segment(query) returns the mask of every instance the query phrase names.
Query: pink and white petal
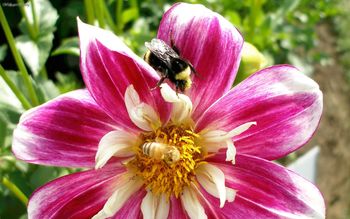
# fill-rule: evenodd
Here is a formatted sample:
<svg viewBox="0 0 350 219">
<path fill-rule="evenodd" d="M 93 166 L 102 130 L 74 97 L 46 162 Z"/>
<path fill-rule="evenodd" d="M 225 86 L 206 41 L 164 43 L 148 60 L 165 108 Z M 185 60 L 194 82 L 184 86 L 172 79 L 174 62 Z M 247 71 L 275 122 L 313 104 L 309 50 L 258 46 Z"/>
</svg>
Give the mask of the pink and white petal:
<svg viewBox="0 0 350 219">
<path fill-rule="evenodd" d="M 182 205 L 180 199 L 173 196 L 170 199 L 170 208 L 169 212 L 168 219 L 187 219 L 189 218 L 185 212 L 185 210 Z"/>
<path fill-rule="evenodd" d="M 238 153 L 243 154 L 249 154 L 271 160 L 282 157 L 304 145 L 311 137 L 317 128 L 322 112 L 323 105 L 322 100 L 322 94 L 316 82 L 299 72 L 296 68 L 286 65 L 280 65 L 261 70 L 242 82 L 210 107 L 197 122 L 196 131 L 204 129 L 214 129 L 229 131 L 239 126 L 248 122 L 256 122 L 256 126 L 251 126 L 248 130 L 233 138 Z"/>
<path fill-rule="evenodd" d="M 227 20 L 217 13 L 213 12 L 201 5 L 194 5 L 183 3 L 173 5 L 164 15 L 160 25 L 157 37 L 170 44 L 172 38 L 182 57 L 190 61 L 199 75 L 194 75 L 192 86 L 188 93 L 193 102 L 194 110 L 193 118 L 197 118 L 215 101 L 230 89 L 234 80 L 240 61 L 241 50 L 243 43 L 243 39 L 240 33 Z"/>
<path fill-rule="evenodd" d="M 163 122 L 167 121 L 170 115 L 170 105 L 163 100 L 158 89 L 151 91 L 151 88 L 155 87 L 160 78 L 153 68 L 151 67 L 139 57 L 135 54 L 116 36 L 111 32 L 83 23 L 78 18 L 78 25 L 80 45 L 80 69 L 85 83 L 91 94 L 99 105 L 115 120 L 122 123 L 131 123 L 124 102 L 124 95 L 127 87 L 132 84 L 140 96 L 141 101 L 151 105 L 160 115 L 160 117 Z"/>
<path fill-rule="evenodd" d="M 66 218 L 77 218 L 81 219 L 86 218 L 90 218 L 98 212 L 103 206 L 106 201 L 111 195 L 115 189 L 114 185 L 118 182 L 118 178 L 127 170 L 116 163 L 115 164 L 107 165 L 103 168 L 98 170 L 91 170 L 68 175 L 57 179 L 41 187 L 35 191 L 29 201 L 28 208 L 28 217 L 31 218 L 55 219 Z"/>
<path fill-rule="evenodd" d="M 165 195 L 165 194 L 155 196 L 151 191 L 148 191 L 146 195 L 142 200 L 141 209 L 143 216 L 144 219 L 160 219 L 167 218 L 169 213 L 169 209 L 170 205 Z"/>
<path fill-rule="evenodd" d="M 194 188 L 185 187 L 181 196 L 181 201 L 182 205 L 190 219 L 202 219 L 207 218 L 207 215 L 206 215 L 203 207 L 198 198 L 197 190 Z"/>
<path fill-rule="evenodd" d="M 134 155 L 133 147 L 139 145 L 140 140 L 136 134 L 128 132 L 121 130 L 115 130 L 110 132 L 103 136 L 99 143 L 97 151 L 95 157 L 96 164 L 95 165 L 95 169 L 103 167 L 113 156 L 121 158 L 125 158 Z"/>
<path fill-rule="evenodd" d="M 170 86 L 166 84 L 162 84 L 161 86 L 160 84 L 161 92 L 162 96 L 166 102 L 172 103 L 173 107 L 171 114 L 171 119 L 173 123 L 177 124 L 181 124 L 187 121 L 189 121 L 191 116 L 193 107 L 192 108 L 192 103 L 189 97 L 183 94 L 177 94 Z"/>
<path fill-rule="evenodd" d="M 248 129 L 253 125 L 256 125 L 256 122 L 249 122 L 241 125 L 228 132 L 227 132 L 220 130 L 203 130 L 202 132 L 198 133 L 201 137 L 200 143 L 205 151 L 210 152 L 216 152 L 220 149 L 223 148 L 227 148 L 226 152 L 227 158 L 226 156 L 226 161 L 232 161 L 232 164 L 236 163 L 235 162 L 236 149 L 233 143 L 232 138 L 235 136 L 239 135 Z"/>
<path fill-rule="evenodd" d="M 102 219 L 109 218 L 115 215 L 124 205 L 132 195 L 138 191 L 139 191 L 143 184 L 143 182 L 141 179 L 137 178 L 133 175 L 128 173 L 120 177 L 118 184 L 115 186 L 113 194 L 110 196 L 106 202 L 103 207 L 97 214 L 92 217 L 92 219 Z"/>
<path fill-rule="evenodd" d="M 226 203 L 224 207 L 222 208 L 219 207 L 220 204 L 218 199 L 209 194 L 204 188 L 200 188 L 201 196 L 200 200 L 205 210 L 205 212 L 208 216 L 208 218 L 225 219 L 235 219 L 250 218 L 269 219 L 273 219 L 290 218 L 288 217 L 283 217 L 270 212 L 262 207 L 262 206 L 251 204 L 251 202 L 241 198 L 237 194 L 236 200 L 232 203 Z M 298 219 L 295 216 L 294 219 Z"/>
<path fill-rule="evenodd" d="M 153 108 L 149 105 L 142 102 L 141 101 L 138 94 L 134 88 L 133 85 L 129 85 L 126 90 L 124 100 L 125 98 L 125 105 L 127 109 L 130 118 L 133 123 L 142 130 L 147 131 L 157 130 L 161 125 L 161 123 L 158 115 Z"/>
<path fill-rule="evenodd" d="M 94 159 L 100 139 L 107 133 L 114 129 L 119 128 L 130 129 L 126 124 L 117 124 L 97 105 L 87 90 L 77 90 L 58 97 L 38 107 L 32 109 L 26 112 L 21 116 L 20 121 L 15 130 L 13 136 L 12 151 L 18 159 L 31 163 L 46 165 L 73 167 L 94 167 L 95 159 Z"/>
<path fill-rule="evenodd" d="M 224 173 L 218 168 L 211 164 L 206 163 L 200 164 L 196 170 L 196 177 L 198 181 L 209 193 L 213 194 L 220 199 L 220 207 L 223 207 L 225 203 L 226 199 L 225 177 Z"/>
<path fill-rule="evenodd" d="M 140 190 L 136 192 L 132 195 L 129 198 L 124 204 L 123 206 L 112 218 L 116 219 L 125 218 L 137 218 L 142 219 L 141 204 L 143 199 L 146 194 L 146 190 L 143 188 L 140 189 Z"/>
<path fill-rule="evenodd" d="M 319 190 L 313 184 L 291 171 L 273 162 L 252 156 L 244 155 L 236 155 L 236 165 L 233 166 L 229 163 L 222 161 L 226 158 L 224 152 L 213 156 L 206 161 L 211 162 L 225 173 L 226 182 L 226 186 L 237 190 L 236 198 L 234 202 L 225 204 L 224 208 L 220 209 L 223 214 L 230 218 L 263 218 L 316 218 L 320 219 L 325 218 L 325 207 L 323 198 Z M 219 200 L 210 199 L 210 195 L 206 195 L 206 198 L 213 202 L 213 206 L 219 206 Z"/>
</svg>

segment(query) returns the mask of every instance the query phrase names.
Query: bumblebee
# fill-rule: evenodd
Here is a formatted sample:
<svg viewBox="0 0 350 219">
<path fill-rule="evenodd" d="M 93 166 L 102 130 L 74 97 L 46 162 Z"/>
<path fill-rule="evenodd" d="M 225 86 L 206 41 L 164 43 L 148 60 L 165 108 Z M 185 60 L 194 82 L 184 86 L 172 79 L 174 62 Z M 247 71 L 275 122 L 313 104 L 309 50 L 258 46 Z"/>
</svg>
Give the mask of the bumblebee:
<svg viewBox="0 0 350 219">
<path fill-rule="evenodd" d="M 180 158 L 180 153 L 176 147 L 175 146 L 171 146 L 163 143 L 153 142 L 145 142 L 141 147 L 143 154 L 144 154 L 157 160 L 164 160 L 167 164 L 171 164 L 178 161 Z"/>
<path fill-rule="evenodd" d="M 180 90 L 182 92 L 191 87 L 192 83 L 191 78 L 191 74 L 193 71 L 196 75 L 197 72 L 189 61 L 181 57 L 178 48 L 174 44 L 172 39 L 171 42 L 171 46 L 167 45 L 163 40 L 159 39 L 152 39 L 150 43 L 146 41 L 145 46 L 149 49 L 144 56 L 144 60 L 151 66 L 160 74 L 161 78 L 157 83 L 156 87 L 158 87 L 167 79 L 175 85 L 176 91 Z"/>
</svg>

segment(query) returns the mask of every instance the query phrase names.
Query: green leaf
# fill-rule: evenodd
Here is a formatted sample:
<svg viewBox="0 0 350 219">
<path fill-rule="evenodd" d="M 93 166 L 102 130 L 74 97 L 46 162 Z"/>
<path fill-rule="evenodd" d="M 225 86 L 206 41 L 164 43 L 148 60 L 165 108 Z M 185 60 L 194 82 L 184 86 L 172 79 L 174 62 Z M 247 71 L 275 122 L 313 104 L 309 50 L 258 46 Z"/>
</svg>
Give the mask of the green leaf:
<svg viewBox="0 0 350 219">
<path fill-rule="evenodd" d="M 0 114 L 0 149 L 1 147 L 5 148 L 5 144 L 7 135 L 7 131 L 8 125 L 6 120 L 5 120 L 4 116 Z"/>
<path fill-rule="evenodd" d="M 57 72 L 56 77 L 58 82 L 56 84 L 57 87 L 60 91 L 60 93 L 64 93 L 81 88 L 83 86 L 81 82 L 73 72 L 66 74 L 62 74 L 64 73 Z"/>
<path fill-rule="evenodd" d="M 35 39 L 30 38 L 29 32 L 23 18 L 19 26 L 22 31 L 25 35 L 21 35 L 16 38 L 16 45 L 24 59 L 26 63 L 34 75 L 37 76 L 44 65 L 49 55 L 51 48 L 52 48 L 53 34 L 56 28 L 55 26 L 58 16 L 56 9 L 52 7 L 52 6 L 48 0 L 34 0 L 35 4 L 36 14 L 38 25 L 38 31 L 39 31 L 36 35 Z M 33 27 L 33 23 L 32 5 L 28 3 L 25 8 L 25 12 L 28 16 L 29 22 Z"/>
<path fill-rule="evenodd" d="M 44 102 L 45 102 L 52 99 L 56 97 L 60 94 L 59 90 L 56 86 L 52 81 L 47 80 L 36 84 L 35 86 L 37 90 L 37 92 L 41 97 L 43 101 Z"/>
<path fill-rule="evenodd" d="M 7 191 L 6 194 L 1 194 L 6 192 L 0 192 L 0 216 L 3 216 L 3 218 L 11 219 L 15 219 L 20 217 L 22 214 L 26 212 L 26 209 L 22 203 L 15 197 L 6 190 Z"/>
<path fill-rule="evenodd" d="M 123 11 L 122 16 L 123 26 L 129 22 L 138 18 L 139 16 L 139 12 L 137 7 L 133 7 L 129 8 Z"/>
<path fill-rule="evenodd" d="M 46 61 L 49 56 L 50 51 L 52 47 L 53 34 L 52 33 L 42 36 L 41 35 L 37 41 L 33 41 L 28 35 L 22 35 L 16 38 L 16 45 L 24 59 L 24 60 L 29 67 L 32 72 L 35 76 L 39 75 L 39 73 L 42 68 L 46 62 Z"/>
<path fill-rule="evenodd" d="M 285 0 L 280 6 L 277 12 L 277 14 L 279 17 L 283 17 L 287 15 L 289 13 L 293 11 L 298 7 L 301 2 L 301 0 Z"/>
<path fill-rule="evenodd" d="M 58 18 L 58 14 L 56 9 L 52 7 L 50 1 L 46 0 L 35 0 L 35 4 L 36 14 L 38 22 L 39 32 L 39 36 L 42 35 L 46 35 L 55 31 L 56 28 L 55 25 Z M 25 11 L 28 17 L 30 23 L 33 25 L 32 6 L 29 1 L 25 6 Z M 19 26 L 20 28 L 24 34 L 29 35 L 28 33 L 27 26 L 26 27 L 23 17 Z"/>
<path fill-rule="evenodd" d="M 241 23 L 241 18 L 239 14 L 237 12 L 233 11 L 227 11 L 225 15 L 225 18 L 229 20 L 232 24 L 234 24 L 235 27 L 240 28 L 242 24 Z"/>
<path fill-rule="evenodd" d="M 23 79 L 20 74 L 19 72 L 11 70 L 6 70 L 7 75 L 9 76 L 11 80 L 16 86 L 27 98 L 29 97 Z M 1 97 L 1 92 L 0 95 L 0 100 L 5 100 L 3 101 L 14 106 L 19 106 L 20 103 L 19 102 L 13 95 L 14 95 L 11 90 L 11 92 L 7 91 L 9 92 L 5 92 L 4 95 L 6 97 Z M 1 90 L 5 90 L 6 89 L 1 89 L 2 88 L 1 83 L 1 79 L 0 82 L 0 88 Z M 11 97 L 13 96 L 14 98 Z M 18 101 L 18 105 L 17 103 Z M 8 101 L 5 101 L 6 100 Z"/>
<path fill-rule="evenodd" d="M 3 155 L 7 153 L 10 154 L 10 148 L 13 130 L 18 122 L 21 115 L 21 110 L 18 109 L 11 105 L 7 104 L 3 102 L 0 102 L 0 155 Z M 0 168 L 1 170 L 1 166 L 0 164 Z"/>
<path fill-rule="evenodd" d="M 74 37 L 70 38 L 64 39 L 60 46 L 52 52 L 51 56 L 53 56 L 65 54 L 79 56 L 80 53 L 79 48 L 79 41 L 78 37 Z"/>
<path fill-rule="evenodd" d="M 5 59 L 7 52 L 7 48 L 9 47 L 5 44 L 3 45 L 1 45 L 0 48 L 0 62 L 1 62 Z"/>
<path fill-rule="evenodd" d="M 5 104 L 10 105 L 15 108 L 20 109 L 22 108 L 22 106 L 20 102 L 10 88 L 3 79 L 4 78 L 0 77 L 0 104 L 4 103 Z M 6 72 L 11 79 L 13 79 L 14 74 L 18 75 L 18 73 L 13 71 L 6 71 Z M 23 87 L 18 87 L 18 84 L 14 83 L 16 84 L 18 88 L 23 88 L 24 85 L 23 84 L 19 85 Z"/>
<path fill-rule="evenodd" d="M 18 123 L 20 117 L 22 112 L 21 110 L 14 107 L 5 103 L 1 103 L 0 101 L 0 114 L 1 118 L 5 120 L 7 123 L 16 124 Z"/>
<path fill-rule="evenodd" d="M 38 166 L 31 176 L 30 177 L 30 184 L 35 188 L 41 186 L 49 181 L 50 181 L 58 177 L 59 175 L 59 168 L 54 167 Z"/>
<path fill-rule="evenodd" d="M 34 80 L 31 81 L 38 96 L 39 102 L 43 103 L 59 95 L 59 92 L 57 88 L 52 81 L 46 80 L 41 80 L 39 77 L 38 81 L 34 81 Z M 18 72 L 14 71 L 7 71 L 8 74 L 11 79 L 27 98 L 28 98 L 28 94 L 25 89 L 23 79 Z"/>
</svg>

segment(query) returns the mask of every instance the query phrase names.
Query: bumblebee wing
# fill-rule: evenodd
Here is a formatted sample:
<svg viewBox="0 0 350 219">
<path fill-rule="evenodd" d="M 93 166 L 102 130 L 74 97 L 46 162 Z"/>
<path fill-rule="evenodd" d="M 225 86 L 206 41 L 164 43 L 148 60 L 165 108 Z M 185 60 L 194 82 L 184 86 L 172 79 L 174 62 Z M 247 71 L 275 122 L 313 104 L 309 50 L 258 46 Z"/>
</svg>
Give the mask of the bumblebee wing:
<svg viewBox="0 0 350 219">
<path fill-rule="evenodd" d="M 179 55 L 170 47 L 162 40 L 158 39 L 152 39 L 152 40 L 150 43 L 146 42 L 145 45 L 154 55 L 162 61 L 168 66 L 171 67 L 171 59 L 175 58 L 179 58 Z"/>
</svg>

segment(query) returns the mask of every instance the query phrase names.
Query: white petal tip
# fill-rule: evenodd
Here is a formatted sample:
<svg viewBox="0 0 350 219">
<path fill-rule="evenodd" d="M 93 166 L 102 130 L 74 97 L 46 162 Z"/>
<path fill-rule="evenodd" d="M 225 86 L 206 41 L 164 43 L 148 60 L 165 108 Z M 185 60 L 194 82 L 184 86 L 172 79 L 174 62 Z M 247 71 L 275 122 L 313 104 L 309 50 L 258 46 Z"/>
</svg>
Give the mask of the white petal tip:
<svg viewBox="0 0 350 219">
<path fill-rule="evenodd" d="M 137 92 L 134 88 L 132 84 L 127 87 L 124 97 L 126 107 L 130 118 L 135 125 L 141 129 L 147 131 L 152 131 L 160 127 L 161 124 L 159 116 L 155 110 L 149 105 L 141 101 Z"/>
</svg>

